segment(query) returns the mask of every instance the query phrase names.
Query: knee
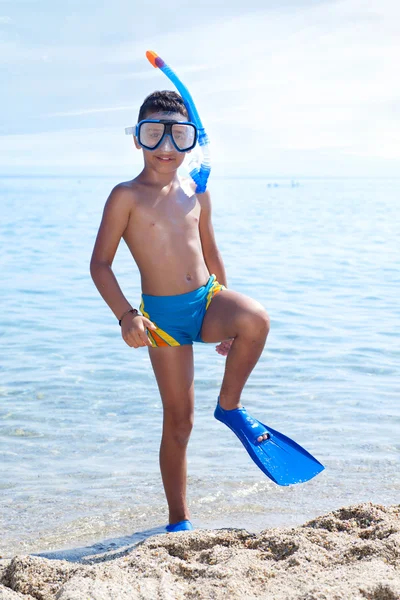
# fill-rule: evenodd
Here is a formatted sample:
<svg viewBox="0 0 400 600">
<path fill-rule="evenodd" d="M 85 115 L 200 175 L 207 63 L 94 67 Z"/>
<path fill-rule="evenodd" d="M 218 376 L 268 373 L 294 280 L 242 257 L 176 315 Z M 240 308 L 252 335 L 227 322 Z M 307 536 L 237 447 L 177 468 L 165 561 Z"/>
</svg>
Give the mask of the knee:
<svg viewBox="0 0 400 600">
<path fill-rule="evenodd" d="M 242 330 L 244 332 L 252 337 L 258 337 L 266 339 L 269 333 L 270 327 L 270 320 L 268 314 L 263 307 L 260 305 L 251 310 L 250 310 L 244 314 L 241 320 Z"/>
<path fill-rule="evenodd" d="M 253 326 L 260 334 L 262 336 L 266 338 L 268 335 L 270 328 L 270 321 L 269 317 L 267 313 L 263 307 L 261 307 L 260 310 L 253 314 L 252 318 Z"/>
<path fill-rule="evenodd" d="M 163 435 L 173 439 L 175 443 L 181 446 L 187 446 L 193 426 L 193 414 L 174 414 L 167 411 L 164 412 Z"/>
</svg>

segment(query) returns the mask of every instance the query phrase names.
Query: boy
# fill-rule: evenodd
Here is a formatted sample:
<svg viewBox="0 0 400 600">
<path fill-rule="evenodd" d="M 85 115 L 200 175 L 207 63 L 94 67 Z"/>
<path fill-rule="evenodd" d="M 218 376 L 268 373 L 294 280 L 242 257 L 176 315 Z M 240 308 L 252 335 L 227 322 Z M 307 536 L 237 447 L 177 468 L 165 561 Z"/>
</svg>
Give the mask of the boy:
<svg viewBox="0 0 400 600">
<path fill-rule="evenodd" d="M 209 191 L 196 195 L 194 182 L 179 178 L 177 172 L 186 154 L 195 144 L 197 133 L 188 122 L 188 114 L 182 98 L 174 91 L 155 92 L 146 98 L 139 112 L 137 136 L 134 140 L 135 147 L 143 152 L 144 168 L 135 179 L 115 186 L 107 200 L 91 259 L 90 272 L 96 287 L 119 321 L 123 340 L 132 348 L 147 346 L 163 404 L 163 430 L 160 451 L 160 467 L 169 510 L 168 532 L 192 528 L 186 497 L 186 451 L 193 423 L 194 395 L 193 341 L 218 343 L 216 350 L 227 357 L 225 371 L 219 397 L 220 412 L 236 410 L 241 407 L 240 400 L 242 390 L 264 347 L 269 330 L 269 318 L 263 307 L 257 302 L 241 294 L 228 289 L 223 262 L 215 241 L 211 217 L 211 203 Z M 121 238 L 125 241 L 140 271 L 142 292 L 141 315 L 125 298 L 113 273 L 111 266 Z M 251 419 L 257 442 L 261 443 L 269 437 L 265 427 Z"/>
</svg>

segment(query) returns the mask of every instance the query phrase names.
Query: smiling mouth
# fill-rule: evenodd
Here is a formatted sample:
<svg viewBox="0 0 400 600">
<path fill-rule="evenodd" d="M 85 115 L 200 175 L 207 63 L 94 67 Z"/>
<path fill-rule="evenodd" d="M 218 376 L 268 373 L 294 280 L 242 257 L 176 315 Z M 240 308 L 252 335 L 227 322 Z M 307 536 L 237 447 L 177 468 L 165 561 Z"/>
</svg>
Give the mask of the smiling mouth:
<svg viewBox="0 0 400 600">
<path fill-rule="evenodd" d="M 157 159 L 163 162 L 168 162 L 173 160 L 173 158 L 171 157 L 157 157 Z"/>
</svg>

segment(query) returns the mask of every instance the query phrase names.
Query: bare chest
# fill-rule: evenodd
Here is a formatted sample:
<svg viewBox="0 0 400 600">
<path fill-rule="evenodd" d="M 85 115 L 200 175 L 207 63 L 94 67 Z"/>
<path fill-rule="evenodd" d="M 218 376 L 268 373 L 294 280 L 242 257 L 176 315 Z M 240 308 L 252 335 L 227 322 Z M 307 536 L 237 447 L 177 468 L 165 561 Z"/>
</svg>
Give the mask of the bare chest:
<svg viewBox="0 0 400 600">
<path fill-rule="evenodd" d="M 137 236 L 150 235 L 171 234 L 175 235 L 193 230 L 198 230 L 201 207 L 195 195 L 189 196 L 183 193 L 171 198 L 164 198 L 148 199 L 138 203 L 130 226 L 131 234 Z"/>
</svg>

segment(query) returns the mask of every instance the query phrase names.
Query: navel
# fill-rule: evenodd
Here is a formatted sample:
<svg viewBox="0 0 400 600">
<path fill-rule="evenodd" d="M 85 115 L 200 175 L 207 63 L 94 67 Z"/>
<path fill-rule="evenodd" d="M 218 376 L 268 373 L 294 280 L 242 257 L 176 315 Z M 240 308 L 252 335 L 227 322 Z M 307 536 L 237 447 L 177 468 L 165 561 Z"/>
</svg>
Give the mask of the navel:
<svg viewBox="0 0 400 600">
<path fill-rule="evenodd" d="M 186 274 L 186 279 L 187 281 L 191 281 L 192 279 L 192 275 L 189 273 Z"/>
</svg>

